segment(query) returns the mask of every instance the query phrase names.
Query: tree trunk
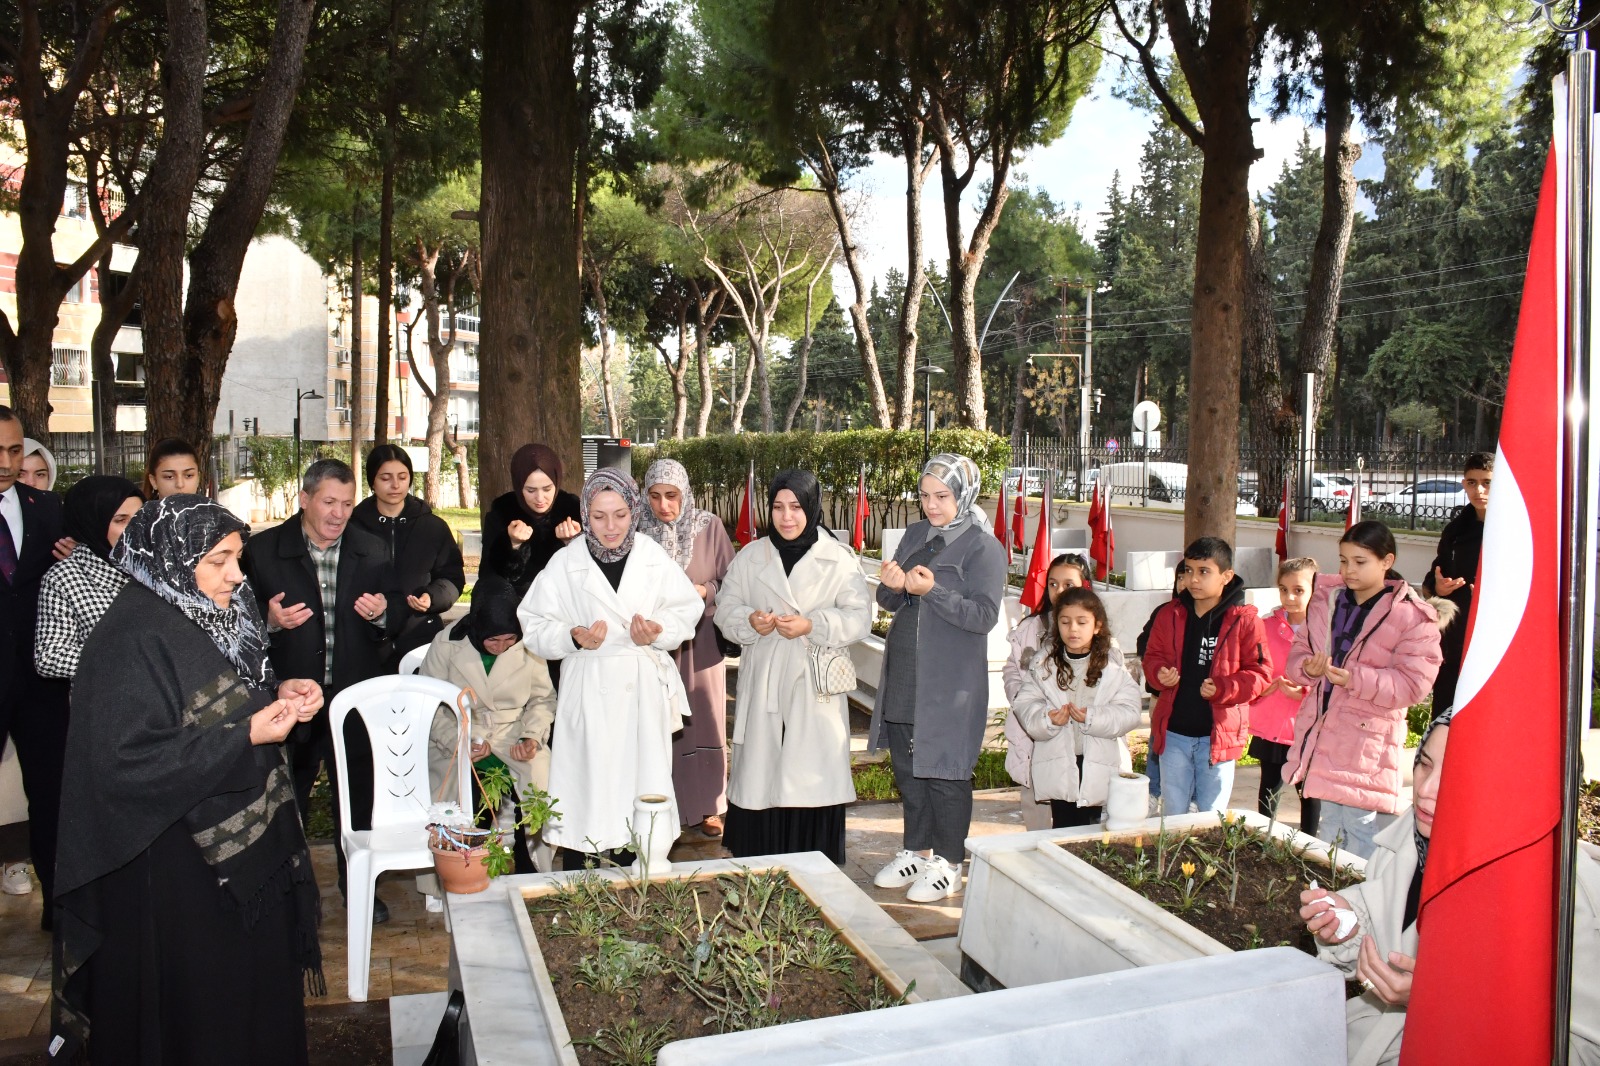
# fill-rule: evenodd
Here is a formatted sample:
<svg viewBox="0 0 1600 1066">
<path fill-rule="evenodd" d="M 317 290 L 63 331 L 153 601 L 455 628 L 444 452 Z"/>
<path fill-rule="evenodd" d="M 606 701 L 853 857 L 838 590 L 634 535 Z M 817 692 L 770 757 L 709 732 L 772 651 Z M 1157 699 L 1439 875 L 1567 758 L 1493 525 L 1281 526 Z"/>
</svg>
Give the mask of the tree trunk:
<svg viewBox="0 0 1600 1066">
<path fill-rule="evenodd" d="M 396 170 L 395 130 L 400 121 L 396 81 L 398 77 L 399 11 L 398 0 L 390 0 L 387 40 L 386 93 L 381 137 L 382 159 L 378 269 L 378 320 L 374 401 L 374 444 L 387 444 L 389 436 L 389 382 L 391 370 L 394 263 L 393 246 L 393 231 Z"/>
<path fill-rule="evenodd" d="M 754 372 L 760 361 L 753 352 L 746 361 L 742 382 L 738 384 L 738 388 L 732 413 L 731 431 L 735 434 L 743 432 L 744 415 L 751 392 Z M 752 349 L 757 344 L 752 340 Z"/>
<path fill-rule="evenodd" d="M 678 357 L 675 363 L 667 358 L 664 347 L 659 349 L 667 366 L 673 390 L 673 417 L 670 434 L 673 439 L 682 439 L 685 433 L 688 400 L 686 384 L 686 373 L 688 365 L 689 335 L 687 316 L 688 302 L 680 287 L 677 308 Z"/>
<path fill-rule="evenodd" d="M 991 237 L 1008 195 L 1010 152 L 991 152 L 992 173 L 987 197 L 968 240 L 962 241 L 961 200 L 974 174 L 970 160 L 965 172 L 958 172 L 958 148 L 936 104 L 934 131 L 939 154 L 949 263 L 950 304 L 954 379 L 950 385 L 955 396 L 957 421 L 963 427 L 981 430 L 987 429 L 987 412 L 982 380 L 982 363 L 977 334 L 975 291 Z"/>
<path fill-rule="evenodd" d="M 1353 169 L 1363 150 L 1354 135 L 1349 87 L 1345 79 L 1342 57 L 1326 54 L 1322 63 L 1327 73 L 1324 100 L 1326 114 L 1321 216 L 1311 258 L 1306 307 L 1298 333 L 1297 350 L 1299 371 L 1317 374 L 1318 392 L 1314 400 L 1314 416 L 1320 418 L 1321 405 L 1332 389 L 1328 371 L 1331 366 L 1345 263 L 1352 234 L 1356 187 Z"/>
<path fill-rule="evenodd" d="M 696 363 L 700 389 L 700 399 L 696 423 L 696 437 L 703 437 L 707 435 L 715 398 L 710 357 L 710 335 L 725 306 L 726 295 L 720 286 L 709 286 L 704 292 L 699 281 L 691 277 L 689 282 L 696 309 Z"/>
<path fill-rule="evenodd" d="M 1284 387 L 1277 323 L 1274 316 L 1273 291 L 1259 213 L 1253 203 L 1249 209 L 1246 243 L 1246 277 L 1243 355 L 1243 371 L 1248 387 L 1249 430 L 1257 474 L 1257 505 L 1263 518 L 1278 515 L 1284 478 L 1293 468 L 1290 459 L 1295 450 L 1295 433 L 1299 423 Z"/>
<path fill-rule="evenodd" d="M 809 283 L 807 289 L 803 331 L 797 356 L 797 369 L 796 390 L 786 411 L 783 431 L 787 433 L 792 430 L 797 413 L 803 400 L 807 383 L 808 360 L 813 341 L 813 315 L 815 288 L 823 276 L 831 267 L 831 256 L 825 259 Z M 859 299 L 860 288 L 858 284 L 857 291 Z M 876 366 L 875 360 L 869 365 Z M 881 400 L 881 380 L 879 390 Z M 888 428 L 880 423 L 880 428 Z M 862 326 L 866 325 L 863 317 Z"/>
<path fill-rule="evenodd" d="M 40 0 L 21 0 L 16 6 L 18 31 L 8 79 L 16 102 L 7 115 L 21 123 L 26 157 L 16 195 L 22 242 L 18 250 L 15 275 L 16 323 L 0 311 L 0 356 L 9 382 L 9 404 L 17 413 L 29 435 L 49 446 L 49 395 L 54 335 L 61 300 L 128 225 L 125 220 L 114 235 L 104 233 L 65 268 L 57 265 L 53 240 L 66 189 L 75 110 L 90 78 L 97 73 L 122 0 L 106 0 L 91 12 L 74 9 L 81 19 L 73 23 L 78 35 L 69 54 L 45 56 L 45 30 L 40 23 Z M 204 39 L 204 2 L 197 7 Z"/>
<path fill-rule="evenodd" d="M 1192 341 L 1189 386 L 1188 476 L 1185 503 L 1185 541 L 1209 535 L 1235 541 L 1245 251 L 1249 204 L 1248 174 L 1257 153 L 1253 144 L 1250 97 L 1254 36 L 1251 0 L 1211 0 L 1203 45 L 1199 43 L 1186 0 L 1162 0 L 1169 33 L 1205 128 L 1191 319 Z"/>
<path fill-rule="evenodd" d="M 412 374 L 428 401 L 426 436 L 428 451 L 428 467 L 425 472 L 424 500 L 431 505 L 438 506 L 442 476 L 442 456 L 446 438 L 448 403 L 451 392 L 449 356 L 456 343 L 455 291 L 460 277 L 469 267 L 470 255 L 464 257 L 445 279 L 443 301 L 449 323 L 448 333 L 441 333 L 437 268 L 441 249 L 427 249 L 419 239 L 416 246 L 419 296 L 428 330 L 429 357 L 434 371 L 435 384 L 431 389 L 416 367 L 412 348 L 411 366 Z"/>
<path fill-rule="evenodd" d="M 901 127 L 902 150 L 907 172 L 906 206 L 908 250 L 906 283 L 901 302 L 898 336 L 895 429 L 909 431 L 914 417 L 916 384 L 915 374 L 923 293 L 927 285 L 922 224 L 922 196 L 924 186 L 936 156 L 924 160 L 924 124 L 920 118 L 906 118 Z"/>
<path fill-rule="evenodd" d="M 183 273 L 191 202 L 200 171 L 204 142 L 203 96 L 205 85 L 208 27 L 205 0 L 167 0 L 168 45 L 163 65 L 162 134 L 145 186 L 146 205 L 137 240 L 139 252 L 132 274 L 142 296 L 142 325 L 149 440 L 180 435 L 186 384 L 181 366 L 184 347 Z M 210 435 L 208 425 L 204 440 L 191 440 L 204 470 Z"/>
<path fill-rule="evenodd" d="M 352 240 L 352 258 L 351 273 L 352 307 L 350 384 L 346 394 L 349 406 L 348 421 L 350 428 L 350 464 L 354 470 L 362 468 L 361 453 L 363 354 L 363 341 L 364 298 L 362 276 L 362 262 L 364 254 L 364 242 L 359 232 L 359 200 L 355 209 L 353 228 L 357 230 Z"/>
<path fill-rule="evenodd" d="M 848 309 L 855 332 L 858 352 L 865 377 L 868 403 L 873 413 L 874 425 L 886 429 L 892 426 L 889 406 L 878 364 L 875 343 L 867 316 L 867 288 L 860 268 L 859 250 L 854 241 L 850 220 L 843 201 L 838 175 L 826 146 L 819 139 L 820 161 L 817 170 L 839 237 L 841 252 L 852 282 L 854 298 Z M 802 383 L 786 415 L 785 432 L 792 424 L 799 401 L 805 395 Z M 808 291 L 808 308 L 812 296 Z M 807 333 L 809 348 L 809 325 Z"/>
<path fill-rule="evenodd" d="M 598 335 L 600 351 L 600 384 L 602 400 L 605 409 L 607 432 L 611 437 L 621 437 L 621 429 L 610 374 L 611 369 L 612 349 L 610 339 L 607 304 L 603 288 L 603 276 L 596 263 L 591 260 L 587 265 L 586 273 L 598 320 Z"/>
<path fill-rule="evenodd" d="M 516 448 L 528 440 L 543 441 L 555 450 L 565 466 L 564 488 L 579 489 L 583 474 L 581 446 L 581 286 L 574 202 L 575 163 L 585 117 L 579 108 L 574 72 L 574 37 L 582 0 L 484 0 L 482 127 L 482 313 L 481 360 L 487 388 L 482 395 L 479 474 L 481 504 L 510 489 L 509 461 Z"/>
</svg>

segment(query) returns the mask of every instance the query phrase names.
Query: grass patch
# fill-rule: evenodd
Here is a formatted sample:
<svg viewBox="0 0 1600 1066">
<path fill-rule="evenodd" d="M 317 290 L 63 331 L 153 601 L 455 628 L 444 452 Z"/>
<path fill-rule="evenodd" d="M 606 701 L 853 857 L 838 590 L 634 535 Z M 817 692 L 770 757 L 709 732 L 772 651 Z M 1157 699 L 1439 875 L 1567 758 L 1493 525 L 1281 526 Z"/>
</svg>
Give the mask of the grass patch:
<svg viewBox="0 0 1600 1066">
<path fill-rule="evenodd" d="M 864 802 L 894 801 L 902 798 L 895 785 L 891 760 L 887 756 L 879 762 L 857 764 L 851 769 L 858 800 Z M 1004 767 L 1006 753 L 1004 749 L 985 749 L 980 752 L 972 779 L 974 790 L 981 790 L 1013 787 L 1014 783 Z"/>
<path fill-rule="evenodd" d="M 434 509 L 434 513 L 443 519 L 458 536 L 462 531 L 472 530 L 479 530 L 481 526 L 481 515 L 477 509 L 469 508 L 451 508 L 442 507 Z"/>
</svg>

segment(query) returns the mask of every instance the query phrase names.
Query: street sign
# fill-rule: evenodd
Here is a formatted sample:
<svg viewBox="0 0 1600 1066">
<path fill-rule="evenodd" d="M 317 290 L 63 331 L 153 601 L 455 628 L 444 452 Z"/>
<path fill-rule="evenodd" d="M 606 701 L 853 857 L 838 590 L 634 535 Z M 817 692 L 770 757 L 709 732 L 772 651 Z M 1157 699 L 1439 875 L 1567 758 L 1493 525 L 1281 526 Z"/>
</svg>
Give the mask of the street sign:
<svg viewBox="0 0 1600 1066">
<path fill-rule="evenodd" d="M 1105 446 L 1108 452 L 1114 454 L 1118 451 L 1119 443 L 1116 439 L 1109 439 Z"/>
<path fill-rule="evenodd" d="M 1159 407 L 1153 401 L 1145 400 L 1136 405 L 1133 412 L 1133 426 L 1135 430 L 1147 433 L 1160 425 L 1161 417 Z"/>
</svg>

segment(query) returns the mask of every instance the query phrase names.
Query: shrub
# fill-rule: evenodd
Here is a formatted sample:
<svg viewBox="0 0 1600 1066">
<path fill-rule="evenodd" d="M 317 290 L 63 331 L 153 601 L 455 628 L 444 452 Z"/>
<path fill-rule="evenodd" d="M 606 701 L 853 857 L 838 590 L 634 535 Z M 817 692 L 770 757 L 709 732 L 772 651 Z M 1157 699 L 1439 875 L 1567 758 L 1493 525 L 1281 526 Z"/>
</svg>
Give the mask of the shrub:
<svg viewBox="0 0 1600 1066">
<path fill-rule="evenodd" d="M 915 494 L 923 457 L 923 438 L 921 432 L 866 429 L 832 433 L 748 433 L 662 441 L 654 447 L 632 449 L 633 475 L 642 480 L 650 463 L 659 457 L 675 458 L 685 466 L 699 506 L 717 513 L 730 527 L 736 522 L 749 465 L 754 461 L 759 522 L 764 517 L 766 488 L 770 479 L 783 469 L 800 468 L 815 473 L 823 489 L 825 518 L 831 528 L 851 528 L 858 473 L 865 465 L 870 509 L 868 543 L 875 546 L 879 529 L 906 525 L 920 517 Z M 985 491 L 996 492 L 1011 455 L 1008 439 L 988 432 L 948 428 L 932 433 L 931 452 L 952 452 L 968 456 L 979 465 Z"/>
</svg>

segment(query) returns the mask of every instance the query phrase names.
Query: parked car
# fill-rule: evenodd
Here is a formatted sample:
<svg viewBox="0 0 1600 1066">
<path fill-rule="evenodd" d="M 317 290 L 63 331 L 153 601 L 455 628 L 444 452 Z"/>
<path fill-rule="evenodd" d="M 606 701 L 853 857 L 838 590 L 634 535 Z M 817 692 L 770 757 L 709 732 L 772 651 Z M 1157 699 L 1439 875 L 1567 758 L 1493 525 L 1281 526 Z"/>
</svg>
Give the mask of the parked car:
<svg viewBox="0 0 1600 1066">
<path fill-rule="evenodd" d="M 1314 473 L 1312 477 L 1311 496 L 1309 507 L 1312 512 L 1342 513 L 1348 510 L 1352 493 L 1355 487 L 1355 478 L 1342 474 Z M 1361 500 L 1363 507 L 1369 507 L 1374 496 L 1369 486 L 1363 483 Z"/>
<path fill-rule="evenodd" d="M 1099 481 L 1110 498 L 1120 503 L 1182 504 L 1186 494 L 1188 468 L 1186 464 L 1160 461 L 1147 463 L 1135 462 L 1107 464 L 1099 469 Z M 1259 513 L 1255 505 L 1241 497 L 1236 504 L 1236 514 L 1244 516 L 1253 516 Z"/>
<path fill-rule="evenodd" d="M 1408 516 L 1414 509 L 1418 517 L 1444 521 L 1453 517 L 1457 510 L 1468 503 L 1466 494 L 1459 480 L 1434 478 L 1376 498 L 1363 505 L 1374 514 Z"/>
<path fill-rule="evenodd" d="M 1032 466 L 1028 467 L 1008 467 L 1004 474 L 1004 485 L 1008 494 L 1015 495 L 1019 490 L 1019 484 L 1024 486 L 1022 490 L 1026 495 L 1042 496 L 1048 471 L 1044 467 Z M 1062 489 L 1059 483 L 1056 487 L 1058 492 Z"/>
</svg>

